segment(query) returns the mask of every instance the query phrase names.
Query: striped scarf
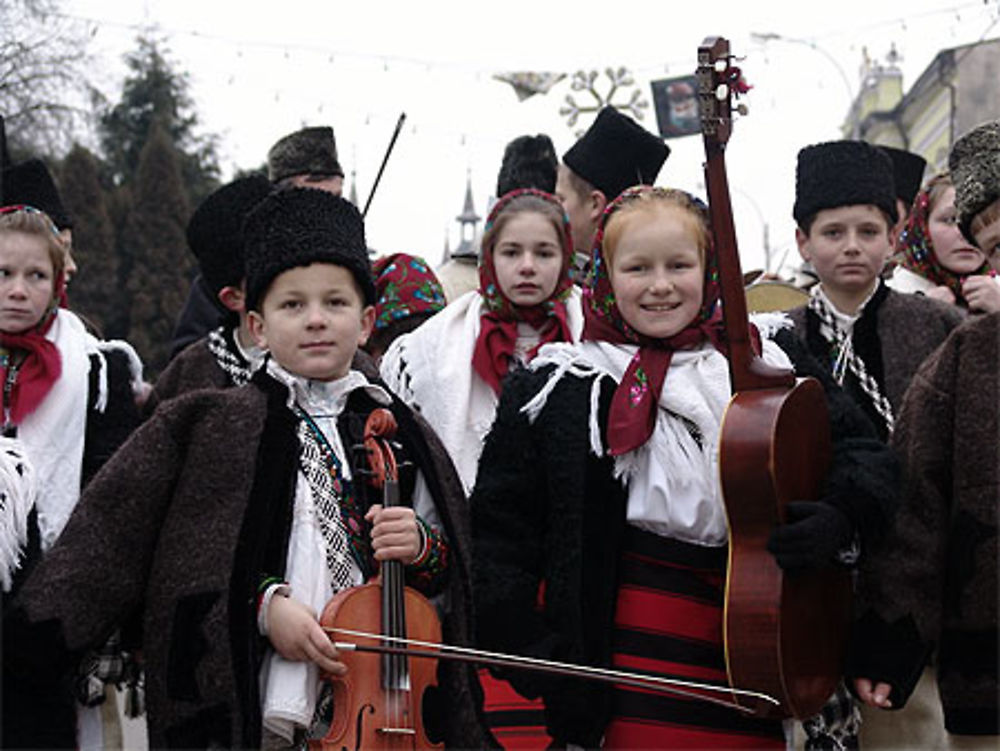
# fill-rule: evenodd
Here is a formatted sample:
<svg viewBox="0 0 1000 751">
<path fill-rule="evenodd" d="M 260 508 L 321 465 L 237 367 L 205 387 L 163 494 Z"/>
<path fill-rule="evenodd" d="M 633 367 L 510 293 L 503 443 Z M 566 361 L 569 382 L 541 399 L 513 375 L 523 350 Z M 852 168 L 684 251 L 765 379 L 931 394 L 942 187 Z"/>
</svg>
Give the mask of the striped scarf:
<svg viewBox="0 0 1000 751">
<path fill-rule="evenodd" d="M 891 435 L 894 425 L 894 416 L 892 407 L 887 397 L 883 394 L 876 378 L 871 374 L 863 359 L 855 352 L 853 338 L 853 326 L 845 327 L 839 322 L 832 304 L 823 292 L 820 285 L 816 285 L 810 292 L 810 299 L 807 306 L 819 319 L 819 334 L 831 345 L 833 365 L 832 374 L 839 385 L 843 385 L 848 371 L 853 374 L 862 390 L 870 400 L 875 410 L 884 423 L 887 433 Z M 862 312 L 881 285 L 881 281 L 871 295 L 859 308 Z"/>
</svg>

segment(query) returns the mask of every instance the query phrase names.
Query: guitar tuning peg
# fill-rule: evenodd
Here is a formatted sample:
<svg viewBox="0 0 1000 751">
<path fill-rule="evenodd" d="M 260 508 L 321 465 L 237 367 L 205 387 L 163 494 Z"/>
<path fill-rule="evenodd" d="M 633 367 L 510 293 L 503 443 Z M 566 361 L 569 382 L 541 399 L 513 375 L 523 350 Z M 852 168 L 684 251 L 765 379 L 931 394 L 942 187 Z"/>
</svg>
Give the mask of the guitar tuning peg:
<svg viewBox="0 0 1000 751">
<path fill-rule="evenodd" d="M 745 104 L 741 103 L 736 107 L 736 111 L 742 116 L 746 116 L 750 110 Z"/>
<path fill-rule="evenodd" d="M 727 70 L 728 66 L 728 61 L 720 58 L 714 62 L 714 68 L 717 73 L 723 73 Z"/>
<path fill-rule="evenodd" d="M 715 93 L 715 98 L 720 102 L 724 101 L 728 98 L 729 94 L 729 87 L 725 84 L 721 84 L 716 87 Z"/>
</svg>

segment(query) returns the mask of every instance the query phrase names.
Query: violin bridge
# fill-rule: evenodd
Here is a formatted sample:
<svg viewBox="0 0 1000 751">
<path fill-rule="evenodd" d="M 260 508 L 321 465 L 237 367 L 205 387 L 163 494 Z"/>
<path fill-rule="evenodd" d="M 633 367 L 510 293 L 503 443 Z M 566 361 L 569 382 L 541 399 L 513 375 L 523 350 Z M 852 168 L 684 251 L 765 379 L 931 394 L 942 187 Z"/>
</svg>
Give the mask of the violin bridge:
<svg viewBox="0 0 1000 751">
<path fill-rule="evenodd" d="M 385 735 L 402 736 L 416 736 L 416 730 L 412 728 L 377 728 L 377 732 Z"/>
</svg>

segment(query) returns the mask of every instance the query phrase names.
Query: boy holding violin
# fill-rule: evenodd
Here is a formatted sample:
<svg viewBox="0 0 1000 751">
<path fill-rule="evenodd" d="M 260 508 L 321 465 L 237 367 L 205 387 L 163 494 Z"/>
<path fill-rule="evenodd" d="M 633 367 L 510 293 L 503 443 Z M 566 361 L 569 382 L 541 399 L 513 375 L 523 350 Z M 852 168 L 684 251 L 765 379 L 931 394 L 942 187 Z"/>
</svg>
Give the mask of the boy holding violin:
<svg viewBox="0 0 1000 751">
<path fill-rule="evenodd" d="M 374 294 L 361 215 L 351 203 L 319 190 L 291 189 L 267 197 L 246 220 L 247 302 L 251 332 L 270 357 L 248 384 L 236 389 L 195 391 L 164 403 L 95 479 L 55 548 L 27 583 L 4 624 L 5 648 L 3 714 L 13 745 L 41 745 L 32 734 L 51 718 L 32 717 L 33 691 L 43 676 L 65 670 L 79 651 L 100 641 L 117 625 L 141 610 L 151 747 L 297 748 L 324 724 L 323 676 L 344 677 L 345 665 L 316 617 L 333 595 L 364 583 L 384 560 L 405 563 L 406 580 L 428 595 L 444 595 L 450 608 L 442 629 L 450 643 L 467 641 L 469 588 L 464 495 L 446 453 L 421 420 L 378 383 L 351 369 L 352 357 L 372 331 Z M 419 695 L 415 716 L 426 718 L 428 735 L 456 747 L 483 747 L 467 668 L 440 665 L 439 686 Z M 398 426 L 399 461 L 417 469 L 401 482 L 402 505 L 384 509 L 368 481 L 371 471 L 363 442 L 367 417 L 376 407 L 390 410 Z M 353 710 L 334 704 L 334 718 Z M 354 697 L 359 703 L 377 702 L 380 697 Z"/>
</svg>

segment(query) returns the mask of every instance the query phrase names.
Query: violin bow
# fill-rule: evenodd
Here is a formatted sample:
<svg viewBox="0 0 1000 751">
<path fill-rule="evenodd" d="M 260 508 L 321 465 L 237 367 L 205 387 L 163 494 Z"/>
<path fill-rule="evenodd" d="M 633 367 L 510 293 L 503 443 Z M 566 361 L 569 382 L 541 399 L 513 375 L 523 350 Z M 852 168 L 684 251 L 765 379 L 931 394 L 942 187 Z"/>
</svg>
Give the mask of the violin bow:
<svg viewBox="0 0 1000 751">
<path fill-rule="evenodd" d="M 725 686 L 707 684 L 664 676 L 644 674 L 506 654 L 444 644 L 374 634 L 346 629 L 323 627 L 326 633 L 393 643 L 396 647 L 384 644 L 368 645 L 332 640 L 336 650 L 397 654 L 420 658 L 443 659 L 485 665 L 526 669 L 573 677 L 583 678 L 659 691 L 710 703 L 751 715 L 758 714 L 757 709 L 702 693 L 738 695 L 774 706 L 781 705 L 778 700 L 764 693 Z"/>
<path fill-rule="evenodd" d="M 385 167 L 399 135 L 406 117 L 405 112 L 401 112 L 394 131 L 369 195 L 366 201 L 362 214 L 362 218 L 365 218 L 376 190 L 383 174 Z"/>
</svg>

